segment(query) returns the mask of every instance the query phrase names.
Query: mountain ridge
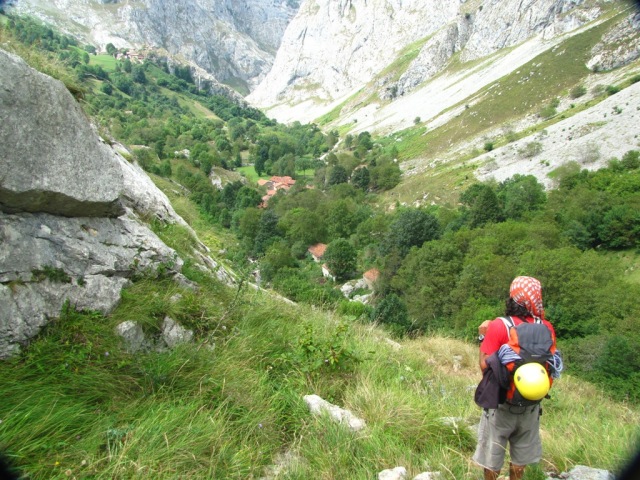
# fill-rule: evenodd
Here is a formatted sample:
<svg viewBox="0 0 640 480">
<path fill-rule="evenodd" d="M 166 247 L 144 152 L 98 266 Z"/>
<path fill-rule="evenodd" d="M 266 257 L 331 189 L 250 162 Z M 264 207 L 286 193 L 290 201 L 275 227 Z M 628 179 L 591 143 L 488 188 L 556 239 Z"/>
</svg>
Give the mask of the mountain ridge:
<svg viewBox="0 0 640 480">
<path fill-rule="evenodd" d="M 60 29 L 104 49 L 107 43 L 112 43 L 119 48 L 136 48 L 147 47 L 161 49 L 212 74 L 217 80 L 245 93 L 260 81 L 270 67 L 284 29 L 299 5 L 296 0 L 263 2 L 254 0 L 212 2 L 207 0 L 182 0 L 178 1 L 156 0 L 55 0 L 51 1 L 33 0 L 19 0 L 10 6 L 10 11 L 32 15 L 56 26 Z"/>
</svg>

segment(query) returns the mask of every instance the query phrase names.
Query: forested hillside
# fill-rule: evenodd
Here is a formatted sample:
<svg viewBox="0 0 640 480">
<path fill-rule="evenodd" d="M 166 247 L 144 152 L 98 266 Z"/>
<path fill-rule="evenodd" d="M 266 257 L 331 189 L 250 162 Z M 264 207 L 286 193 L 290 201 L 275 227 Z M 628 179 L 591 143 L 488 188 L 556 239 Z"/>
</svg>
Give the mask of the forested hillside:
<svg viewBox="0 0 640 480">
<path fill-rule="evenodd" d="M 619 397 L 637 400 L 640 395 L 640 341 L 637 336 L 640 305 L 634 301 L 640 288 L 633 272 L 640 233 L 640 151 L 630 151 L 620 159 L 611 159 L 608 167 L 594 173 L 569 164 L 553 173 L 559 188 L 546 192 L 533 176 L 516 176 L 502 183 L 475 183 L 460 195 L 458 206 L 434 205 L 424 208 L 399 207 L 390 212 L 378 207 L 380 193 L 401 181 L 394 147 L 382 148 L 368 133 L 340 138 L 337 132 L 322 133 L 315 124 L 284 126 L 266 118 L 261 112 L 222 97 L 208 95 L 195 87 L 188 68 L 167 65 L 163 59 L 149 58 L 140 64 L 93 54 L 96 50 L 25 18 L 4 19 L 3 38 L 15 40 L 15 47 L 40 62 L 65 82 L 107 137 L 127 145 L 133 159 L 151 173 L 171 179 L 184 186 L 214 229 L 227 229 L 238 239 L 226 247 L 226 257 L 239 271 L 248 271 L 257 260 L 263 283 L 295 301 L 324 306 L 386 324 L 396 333 L 415 335 L 438 331 L 471 340 L 480 321 L 500 314 L 509 278 L 526 272 L 543 280 L 548 317 L 554 321 L 570 370 L 611 389 Z M 377 267 L 381 273 L 370 306 L 347 299 L 308 257 L 307 247 L 320 242 L 328 245 L 327 265 L 338 273 L 338 282 L 361 276 L 364 271 Z M 272 197 L 265 209 L 261 203 L 263 194 L 254 182 L 236 180 L 217 190 L 208 178 L 214 167 L 239 171 L 254 170 L 259 175 L 288 175 L 298 180 L 292 191 Z M 618 371 L 607 368 L 612 361 L 629 367 Z"/>
</svg>

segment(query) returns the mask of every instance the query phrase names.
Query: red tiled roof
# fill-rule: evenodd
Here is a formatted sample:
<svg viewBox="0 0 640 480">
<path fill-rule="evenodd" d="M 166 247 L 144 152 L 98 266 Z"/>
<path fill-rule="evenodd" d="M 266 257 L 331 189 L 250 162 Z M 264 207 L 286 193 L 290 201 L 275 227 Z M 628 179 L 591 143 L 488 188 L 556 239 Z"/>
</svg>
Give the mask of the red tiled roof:
<svg viewBox="0 0 640 480">
<path fill-rule="evenodd" d="M 364 278 L 373 282 L 377 281 L 380 275 L 380 271 L 376 268 L 372 268 L 364 273 L 363 276 Z"/>
<path fill-rule="evenodd" d="M 297 182 L 292 177 L 288 176 L 272 176 L 270 180 L 275 183 L 277 184 L 281 184 L 284 186 L 291 186 L 295 184 Z"/>
<path fill-rule="evenodd" d="M 258 181 L 258 185 L 261 186 L 265 185 L 265 184 L 269 183 L 269 181 L 264 179 L 259 179 Z"/>
<path fill-rule="evenodd" d="M 317 258 L 321 258 L 325 253 L 327 248 L 327 245 L 322 243 L 318 243 L 314 245 L 313 245 L 308 248 L 308 250 L 313 256 Z"/>
</svg>

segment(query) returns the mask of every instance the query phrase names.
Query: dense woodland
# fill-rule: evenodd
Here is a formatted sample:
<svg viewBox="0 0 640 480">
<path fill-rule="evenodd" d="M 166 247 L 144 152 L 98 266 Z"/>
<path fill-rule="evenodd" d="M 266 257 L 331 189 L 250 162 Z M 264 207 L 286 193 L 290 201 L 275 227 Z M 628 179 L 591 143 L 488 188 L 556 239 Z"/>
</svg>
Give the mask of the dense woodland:
<svg viewBox="0 0 640 480">
<path fill-rule="evenodd" d="M 226 228 L 237 237 L 237 244 L 228 246 L 227 257 L 239 272 L 249 272 L 258 263 L 263 284 L 294 300 L 337 310 L 354 321 L 380 322 L 396 335 L 421 335 L 435 331 L 473 341 L 479 322 L 502 314 L 511 278 L 520 274 L 535 276 L 543 282 L 547 318 L 554 323 L 568 370 L 600 385 L 618 398 L 640 401 L 640 284 L 625 277 L 625 257 L 635 258 L 640 242 L 640 151 L 631 151 L 619 159 L 611 159 L 608 167 L 592 173 L 569 164 L 554 172 L 557 188 L 547 192 L 535 177 L 517 175 L 501 183 L 476 183 L 461 194 L 457 205 L 436 205 L 420 208 L 397 205 L 391 212 L 379 208 L 379 197 L 402 181 L 395 148 L 384 148 L 368 133 L 341 137 L 337 131 L 323 132 L 315 125 L 280 125 L 256 109 L 196 87 L 189 69 L 158 57 L 148 57 L 143 64 L 128 60 L 108 61 L 90 45 L 85 45 L 26 18 L 5 18 L 2 36 L 11 36 L 49 60 L 54 76 L 57 72 L 106 136 L 126 145 L 143 168 L 154 175 L 170 178 L 185 187 L 213 230 Z M 208 177 L 214 167 L 233 170 L 251 165 L 259 176 L 290 175 L 298 181 L 289 192 L 276 194 L 264 209 L 260 207 L 264 192 L 251 182 L 234 181 L 217 190 Z M 372 306 L 347 300 L 337 287 L 374 266 L 381 272 Z M 337 277 L 337 282 L 327 281 L 307 253 L 308 246 L 320 242 L 328 244 L 326 261 Z"/>
</svg>

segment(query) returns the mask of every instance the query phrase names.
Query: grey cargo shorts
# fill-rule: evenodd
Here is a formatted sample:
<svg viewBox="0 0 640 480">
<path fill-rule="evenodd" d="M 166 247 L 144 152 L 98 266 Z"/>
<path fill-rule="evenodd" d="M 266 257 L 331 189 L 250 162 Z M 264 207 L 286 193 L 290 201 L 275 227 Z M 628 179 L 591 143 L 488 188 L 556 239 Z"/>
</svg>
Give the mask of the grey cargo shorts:
<svg viewBox="0 0 640 480">
<path fill-rule="evenodd" d="M 517 407 L 502 403 L 498 408 L 485 410 L 482 415 L 478 431 L 478 444 L 472 460 L 485 468 L 499 472 L 503 466 L 508 442 L 511 463 L 521 466 L 539 462 L 542 455 L 542 448 L 539 429 L 540 421 L 540 405 L 525 407 Z"/>
</svg>

